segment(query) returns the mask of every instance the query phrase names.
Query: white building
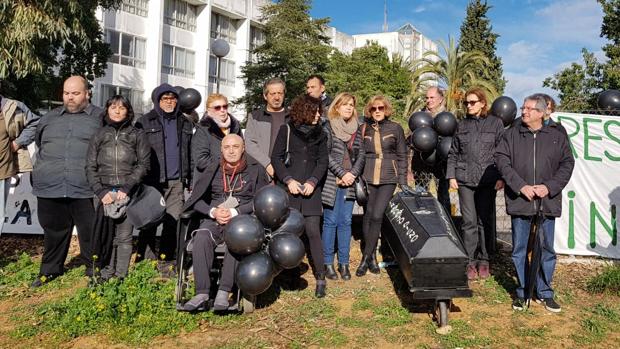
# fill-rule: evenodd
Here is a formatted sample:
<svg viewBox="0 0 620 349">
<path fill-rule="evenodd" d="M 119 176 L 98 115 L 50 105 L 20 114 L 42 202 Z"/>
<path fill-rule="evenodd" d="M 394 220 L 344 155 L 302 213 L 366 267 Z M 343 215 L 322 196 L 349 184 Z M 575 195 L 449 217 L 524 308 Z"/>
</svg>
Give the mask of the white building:
<svg viewBox="0 0 620 349">
<path fill-rule="evenodd" d="M 164 82 L 174 86 L 193 87 L 203 95 L 203 103 L 197 110 L 200 115 L 204 110 L 204 97 L 215 91 L 217 59 L 209 51 L 213 40 L 220 37 L 230 44 L 230 53 L 222 59 L 220 91 L 232 100 L 242 96 L 245 91 L 244 81 L 240 78 L 242 65 L 250 59 L 250 51 L 265 40 L 260 21 L 260 8 L 271 0 L 124 0 L 119 10 L 111 11 L 98 11 L 97 15 L 104 31 L 105 39 L 111 46 L 112 52 L 105 75 L 94 82 L 93 104 L 102 106 L 110 96 L 120 93 L 130 98 L 136 113 L 144 113 L 152 108 L 151 93 L 155 87 Z M 437 49 L 437 45 L 408 23 L 395 32 L 349 35 L 328 26 L 326 33 L 331 39 L 332 46 L 343 52 L 351 53 L 354 48 L 366 45 L 368 40 L 373 40 L 386 47 L 390 56 L 396 53 L 407 59 L 418 59 L 424 51 Z M 244 113 L 238 109 L 236 116 L 241 117 Z"/>
<path fill-rule="evenodd" d="M 215 90 L 216 59 L 210 52 L 211 41 L 219 37 L 230 43 L 230 53 L 222 59 L 220 92 L 232 99 L 243 96 L 244 88 L 240 67 L 249 59 L 249 53 L 252 48 L 261 43 L 264 37 L 259 20 L 261 6 L 270 2 L 269 0 L 124 0 L 118 11 L 98 11 L 97 15 L 101 22 L 105 37 L 113 52 L 104 76 L 95 80 L 94 85 L 93 103 L 103 105 L 110 96 L 119 93 L 129 97 L 137 113 L 144 113 L 152 108 L 151 93 L 154 88 L 163 83 L 197 89 L 203 95 L 203 104 L 198 109 L 199 114 L 204 110 L 204 97 Z"/>
<path fill-rule="evenodd" d="M 407 23 L 394 32 L 387 32 L 363 34 L 358 34 L 352 35 L 354 42 L 356 48 L 365 46 L 370 41 L 375 41 L 380 45 L 386 47 L 388 51 L 388 56 L 391 57 L 396 53 L 406 60 L 411 61 L 421 58 L 424 53 L 428 51 L 437 51 L 437 44 L 423 35 L 411 24 Z"/>
</svg>

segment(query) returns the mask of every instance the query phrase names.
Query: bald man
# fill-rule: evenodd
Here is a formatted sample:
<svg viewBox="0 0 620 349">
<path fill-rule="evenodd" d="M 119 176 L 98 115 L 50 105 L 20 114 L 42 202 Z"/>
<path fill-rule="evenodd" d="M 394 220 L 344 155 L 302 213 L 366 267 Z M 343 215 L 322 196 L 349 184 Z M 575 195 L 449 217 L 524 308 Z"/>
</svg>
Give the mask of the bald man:
<svg viewBox="0 0 620 349">
<path fill-rule="evenodd" d="M 183 311 L 199 311 L 206 310 L 209 298 L 211 284 L 209 275 L 213 261 L 215 248 L 223 242 L 223 228 L 234 217 L 240 214 L 251 214 L 253 210 L 252 200 L 256 191 L 268 183 L 269 178 L 265 169 L 259 162 L 246 153 L 243 139 L 235 134 L 229 134 L 222 139 L 221 148 L 221 160 L 217 162 L 212 162 L 195 178 L 194 188 L 190 197 L 184 207 L 184 211 L 194 210 L 200 213 L 202 221 L 192 240 L 192 250 L 196 295 L 184 305 Z M 214 304 L 214 310 L 226 310 L 229 306 L 229 299 L 233 284 L 237 261 L 227 252 L 224 259 L 222 274 Z"/>
<path fill-rule="evenodd" d="M 38 148 L 32 176 L 33 195 L 37 196 L 37 211 L 39 222 L 44 232 L 44 250 L 39 275 L 30 286 L 38 287 L 64 273 L 64 263 L 67 256 L 73 227 L 77 227 L 80 248 L 81 262 L 88 266 L 92 265 L 91 237 L 94 223 L 93 192 L 86 178 L 86 156 L 89 143 L 101 124 L 103 110 L 90 104 L 90 94 L 87 80 L 80 76 L 72 76 L 65 80 L 63 87 L 63 106 L 49 112 L 41 118 L 35 133 L 35 141 Z M 87 273 L 92 272 L 92 268 L 86 267 Z"/>
</svg>

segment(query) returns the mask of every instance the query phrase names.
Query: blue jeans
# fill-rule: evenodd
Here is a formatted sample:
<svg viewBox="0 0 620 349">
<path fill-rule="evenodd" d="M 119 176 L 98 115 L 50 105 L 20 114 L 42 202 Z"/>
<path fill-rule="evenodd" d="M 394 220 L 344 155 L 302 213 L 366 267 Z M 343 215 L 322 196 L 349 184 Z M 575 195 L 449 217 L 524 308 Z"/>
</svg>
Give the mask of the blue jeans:
<svg viewBox="0 0 620 349">
<path fill-rule="evenodd" d="M 546 216 L 538 233 L 544 232 L 544 242 L 541 259 L 541 267 L 536 279 L 536 296 L 538 299 L 549 298 L 553 298 L 554 294 L 551 285 L 557 258 L 553 247 L 554 241 L 554 232 L 555 218 Z M 525 280 L 528 266 L 527 253 L 527 248 L 530 230 L 531 217 L 521 216 L 512 216 L 511 220 L 512 224 L 512 233 L 513 245 L 512 258 L 517 274 L 519 284 L 516 293 L 517 297 L 524 298 L 524 294 Z"/>
<path fill-rule="evenodd" d="M 336 192 L 335 202 L 332 208 L 324 207 L 324 215 L 323 234 L 322 238 L 323 244 L 324 264 L 332 264 L 334 260 L 334 248 L 337 235 L 338 264 L 349 264 L 349 258 L 351 234 L 352 212 L 354 204 L 354 200 L 347 200 L 346 195 L 347 189 L 339 187 Z"/>
</svg>

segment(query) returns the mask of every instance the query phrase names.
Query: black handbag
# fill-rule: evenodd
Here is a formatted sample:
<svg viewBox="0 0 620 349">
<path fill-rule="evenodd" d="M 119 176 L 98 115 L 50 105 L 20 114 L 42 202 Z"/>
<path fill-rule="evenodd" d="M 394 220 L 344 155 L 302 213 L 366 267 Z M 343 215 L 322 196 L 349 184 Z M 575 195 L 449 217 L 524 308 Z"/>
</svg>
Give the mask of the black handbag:
<svg viewBox="0 0 620 349">
<path fill-rule="evenodd" d="M 360 175 L 355 179 L 354 186 L 356 198 L 356 201 L 359 206 L 364 206 L 367 204 L 368 200 L 368 189 L 366 181 L 362 175 Z"/>
</svg>

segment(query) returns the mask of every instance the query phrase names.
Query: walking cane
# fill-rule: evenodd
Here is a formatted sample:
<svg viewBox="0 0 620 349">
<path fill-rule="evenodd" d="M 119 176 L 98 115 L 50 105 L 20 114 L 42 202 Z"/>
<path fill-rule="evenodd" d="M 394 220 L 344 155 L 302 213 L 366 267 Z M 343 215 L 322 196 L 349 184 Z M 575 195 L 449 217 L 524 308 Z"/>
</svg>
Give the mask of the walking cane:
<svg viewBox="0 0 620 349">
<path fill-rule="evenodd" d="M 540 270 L 542 253 L 542 249 L 544 245 L 544 233 L 542 225 L 544 218 L 542 207 L 542 199 L 538 199 L 537 204 L 538 208 L 535 216 L 532 217 L 530 229 L 530 242 L 528 245 L 528 249 L 529 263 L 527 263 L 525 284 L 525 294 L 526 306 L 529 308 L 532 297 L 533 299 L 537 276 Z"/>
</svg>

